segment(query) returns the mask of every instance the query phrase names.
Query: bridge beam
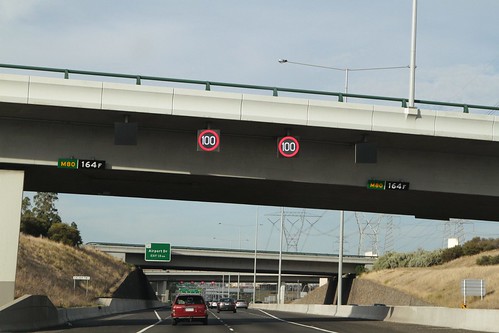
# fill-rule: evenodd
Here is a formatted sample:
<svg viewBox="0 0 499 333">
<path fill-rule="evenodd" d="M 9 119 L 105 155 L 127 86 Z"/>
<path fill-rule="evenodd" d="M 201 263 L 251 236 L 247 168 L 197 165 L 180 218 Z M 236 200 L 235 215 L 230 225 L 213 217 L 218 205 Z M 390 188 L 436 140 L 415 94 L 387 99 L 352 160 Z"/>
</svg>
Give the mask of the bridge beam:
<svg viewBox="0 0 499 333">
<path fill-rule="evenodd" d="M 1 206 L 0 213 L 0 261 L 2 264 L 0 271 L 0 307 L 13 301 L 15 296 L 15 283 L 17 263 L 17 257 L 19 242 L 21 208 L 23 191 L 24 175 L 24 171 L 0 170 L 0 202 Z"/>
</svg>

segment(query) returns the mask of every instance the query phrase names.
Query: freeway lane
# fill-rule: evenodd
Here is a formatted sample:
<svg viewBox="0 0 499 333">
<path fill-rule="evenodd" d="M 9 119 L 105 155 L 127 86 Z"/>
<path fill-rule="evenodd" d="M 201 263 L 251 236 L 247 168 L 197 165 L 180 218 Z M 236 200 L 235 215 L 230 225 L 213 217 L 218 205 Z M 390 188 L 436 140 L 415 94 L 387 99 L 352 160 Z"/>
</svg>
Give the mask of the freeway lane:
<svg viewBox="0 0 499 333">
<path fill-rule="evenodd" d="M 169 333 L 173 332 L 192 333 L 273 333 L 277 332 L 296 333 L 423 333 L 431 332 L 446 333 L 472 333 L 472 331 L 430 327 L 426 326 L 393 323 L 307 315 L 272 311 L 248 310 L 240 310 L 236 313 L 210 311 L 208 326 L 198 322 L 183 322 L 175 326 L 171 326 L 170 312 L 165 309 L 156 309 L 118 315 L 102 318 L 76 322 L 70 327 L 44 331 L 43 332 L 91 333 L 95 332 L 104 333 Z"/>
</svg>

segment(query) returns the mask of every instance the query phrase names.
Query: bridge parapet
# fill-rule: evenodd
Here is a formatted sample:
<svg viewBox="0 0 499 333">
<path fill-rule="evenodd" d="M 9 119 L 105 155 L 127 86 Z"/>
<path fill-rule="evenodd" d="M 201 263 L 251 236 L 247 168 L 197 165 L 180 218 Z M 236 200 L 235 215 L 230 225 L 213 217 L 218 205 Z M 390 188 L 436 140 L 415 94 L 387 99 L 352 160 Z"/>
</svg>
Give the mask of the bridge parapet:
<svg viewBox="0 0 499 333">
<path fill-rule="evenodd" d="M 246 121 L 357 130 L 373 132 L 383 132 L 494 141 L 499 141 L 499 126 L 497 117 L 488 115 L 450 112 L 446 111 L 420 110 L 415 114 L 406 112 L 408 108 L 379 105 L 360 104 L 287 97 L 279 97 L 167 87 L 149 86 L 102 82 L 0 74 L 0 102 L 17 103 L 102 110 L 170 115 Z M 492 110 L 499 109 L 495 107 L 475 106 Z"/>
</svg>

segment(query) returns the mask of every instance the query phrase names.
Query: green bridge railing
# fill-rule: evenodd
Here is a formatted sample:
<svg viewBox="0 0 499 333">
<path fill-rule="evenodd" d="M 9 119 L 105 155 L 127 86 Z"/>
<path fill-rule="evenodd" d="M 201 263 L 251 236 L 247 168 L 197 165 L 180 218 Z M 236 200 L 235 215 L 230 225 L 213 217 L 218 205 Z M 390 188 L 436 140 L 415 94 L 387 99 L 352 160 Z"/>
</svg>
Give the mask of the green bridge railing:
<svg viewBox="0 0 499 333">
<path fill-rule="evenodd" d="M 185 79 L 151 76 L 103 72 L 44 67 L 8 64 L 0 64 L 0 68 L 35 71 L 62 73 L 65 79 L 69 79 L 70 74 L 127 79 L 135 80 L 136 85 L 141 85 L 143 80 L 151 81 L 181 83 L 185 84 L 202 85 L 206 90 L 210 91 L 212 86 L 246 89 L 270 91 L 274 96 L 278 96 L 279 92 L 328 96 L 336 96 L 339 102 L 344 102 L 345 98 L 352 98 L 368 100 L 377 100 L 393 102 L 399 102 L 402 107 L 407 107 L 408 99 L 404 98 L 389 97 L 346 93 L 311 90 L 300 89 L 257 85 L 242 84 L 199 80 Z M 486 110 L 493 111 L 499 111 L 499 106 L 491 106 L 433 101 L 425 100 L 415 99 L 414 103 L 419 104 L 450 107 L 462 109 L 464 113 L 469 113 L 470 109 Z"/>
</svg>

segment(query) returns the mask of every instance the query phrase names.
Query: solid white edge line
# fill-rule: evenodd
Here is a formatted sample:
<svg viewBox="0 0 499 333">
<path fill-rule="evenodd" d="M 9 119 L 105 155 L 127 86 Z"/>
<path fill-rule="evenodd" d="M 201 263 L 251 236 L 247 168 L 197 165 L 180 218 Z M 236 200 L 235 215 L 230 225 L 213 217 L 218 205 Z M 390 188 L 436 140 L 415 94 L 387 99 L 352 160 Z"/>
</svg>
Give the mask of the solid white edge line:
<svg viewBox="0 0 499 333">
<path fill-rule="evenodd" d="M 142 333 L 154 327 L 164 321 L 159 315 L 155 309 L 154 312 L 157 318 L 158 318 L 158 322 L 143 329 L 135 333 Z M 168 316 L 165 320 L 169 318 Z"/>
<path fill-rule="evenodd" d="M 154 314 L 155 312 L 156 316 L 160 322 L 161 320 L 162 322 L 162 319 L 156 310 L 154 310 Z"/>
<path fill-rule="evenodd" d="M 295 322 L 288 321 L 277 317 L 263 310 L 260 309 L 258 310 L 270 317 L 280 321 L 283 322 L 294 325 L 307 328 L 312 329 L 323 332 L 332 333 L 338 333 L 338 332 L 320 328 L 318 327 L 307 325 Z"/>
</svg>

